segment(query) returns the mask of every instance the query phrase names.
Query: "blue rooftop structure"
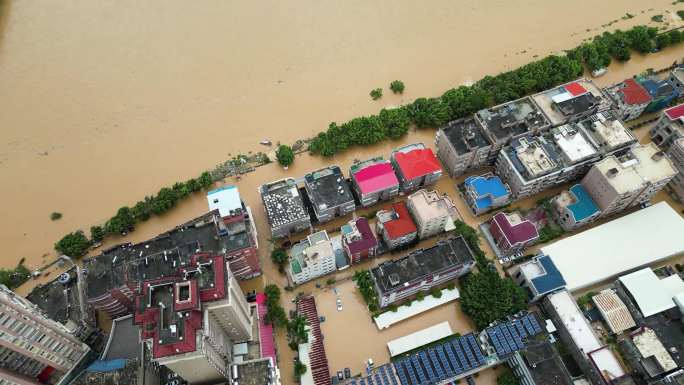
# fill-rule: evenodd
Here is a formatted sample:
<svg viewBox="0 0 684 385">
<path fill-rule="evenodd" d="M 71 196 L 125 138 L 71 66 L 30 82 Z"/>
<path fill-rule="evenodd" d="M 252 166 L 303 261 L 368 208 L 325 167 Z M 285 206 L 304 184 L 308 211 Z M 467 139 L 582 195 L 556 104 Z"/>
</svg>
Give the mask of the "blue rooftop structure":
<svg viewBox="0 0 684 385">
<path fill-rule="evenodd" d="M 668 106 L 672 100 L 676 99 L 679 95 L 678 90 L 666 80 L 661 80 L 650 78 L 639 78 L 638 81 L 646 90 L 648 92 L 652 99 L 651 103 L 645 109 L 645 113 L 658 111 Z"/>
<path fill-rule="evenodd" d="M 530 280 L 532 285 L 539 295 L 545 294 L 565 286 L 566 282 L 557 268 L 549 256 L 543 255 L 536 259 L 537 263 L 542 267 L 545 273 L 533 278 Z"/>
<path fill-rule="evenodd" d="M 498 176 L 489 174 L 490 175 L 472 176 L 465 179 L 464 184 L 467 191 L 471 193 L 473 209 L 478 213 L 489 210 L 497 205 L 502 205 L 506 204 L 510 192 L 507 187 Z"/>
<path fill-rule="evenodd" d="M 566 207 L 572 212 L 576 222 L 580 222 L 587 218 L 588 218 L 600 211 L 598 207 L 586 190 L 582 185 L 577 184 L 568 189 L 575 198 L 575 202 Z"/>
<path fill-rule="evenodd" d="M 498 323 L 485 329 L 487 335 L 496 352 L 497 356 L 501 359 L 510 355 L 517 351 L 525 348 L 527 339 L 543 332 L 542 328 L 533 313 L 528 313 L 521 316 L 504 322 Z"/>
</svg>

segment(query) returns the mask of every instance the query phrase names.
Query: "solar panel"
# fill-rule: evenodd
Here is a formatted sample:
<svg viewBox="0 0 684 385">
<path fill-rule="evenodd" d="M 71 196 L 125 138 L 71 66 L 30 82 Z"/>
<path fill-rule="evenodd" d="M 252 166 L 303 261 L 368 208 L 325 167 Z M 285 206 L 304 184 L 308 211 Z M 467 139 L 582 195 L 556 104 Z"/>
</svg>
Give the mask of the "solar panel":
<svg viewBox="0 0 684 385">
<path fill-rule="evenodd" d="M 412 355 L 411 358 L 411 363 L 414 370 L 416 374 L 420 384 L 426 384 L 429 382 L 428 381 L 419 363 L 418 359 L 416 355 Z"/>
<path fill-rule="evenodd" d="M 511 352 L 514 352 L 518 350 L 518 347 L 506 325 L 504 324 L 505 325 L 500 325 L 500 327 L 510 348 Z"/>
<path fill-rule="evenodd" d="M 364 378 L 360 378 L 359 380 L 359 384 L 361 385 L 365 385 L 366 383 Z"/>
<path fill-rule="evenodd" d="M 381 378 L 381 373 L 376 371 L 375 376 L 374 374 L 375 383 L 379 385 L 389 385 L 388 382 L 383 381 L 382 376 Z"/>
<path fill-rule="evenodd" d="M 519 335 L 516 328 L 512 324 L 508 324 L 507 327 L 509 331 L 513 338 L 513 339 L 517 346 L 517 349 L 523 349 L 524 347 L 522 340 Z"/>
<path fill-rule="evenodd" d="M 466 358 L 459 344 L 458 345 L 458 340 L 453 340 L 452 343 L 453 347 L 454 347 L 457 354 L 457 356 L 463 367 L 464 371 L 466 371 L 470 370 L 470 365 Z"/>
<path fill-rule="evenodd" d="M 443 345 L 438 345 L 436 349 L 439 357 L 443 365 L 447 375 L 448 376 L 450 377 L 454 375 L 454 370 L 452 364 L 450 363 L 446 353 Z"/>
<path fill-rule="evenodd" d="M 519 334 L 522 338 L 525 338 L 527 336 L 527 332 L 526 332 L 521 320 L 520 319 L 516 319 L 513 323 L 515 326 Z"/>
<path fill-rule="evenodd" d="M 474 356 L 474 355 L 469 346 L 468 347 L 467 337 L 463 337 L 459 339 L 459 341 L 461 346 L 466 355 L 467 358 L 470 364 L 470 367 L 473 368 L 478 366 L 478 363 Z"/>
<path fill-rule="evenodd" d="M 431 383 L 434 383 L 438 381 L 438 379 L 430 363 L 427 355 L 424 350 L 419 352 L 419 356 L 420 362 L 427 373 L 429 379 Z"/>
<path fill-rule="evenodd" d="M 403 361 L 398 361 L 394 363 L 395 369 L 396 372 L 402 385 L 417 385 L 408 381 L 407 376 L 407 372 L 404 366 L 404 365 Z"/>
<path fill-rule="evenodd" d="M 522 318 L 523 323 L 525 327 L 525 328 L 529 335 L 534 335 L 536 334 L 534 329 L 528 317 L 527 316 Z"/>
<path fill-rule="evenodd" d="M 386 370 L 391 381 L 391 385 L 398 385 L 396 376 L 391 369 L 392 368 L 387 368 Z"/>
<path fill-rule="evenodd" d="M 502 341 L 503 337 L 498 326 L 494 326 L 489 333 L 490 337 L 494 344 L 498 355 L 506 355 L 510 353 L 510 349 L 506 343 Z"/>
<path fill-rule="evenodd" d="M 437 356 L 437 355 L 434 349 L 429 349 L 428 352 L 428 356 L 429 354 L 430 361 L 434 368 L 438 379 L 440 381 L 444 380 L 446 377 L 445 372 L 442 368 L 440 361 L 441 361 Z"/>
<path fill-rule="evenodd" d="M 448 343 L 443 345 L 443 347 L 449 359 L 450 364 L 451 364 L 454 369 L 454 372 L 456 375 L 462 373 L 462 367 L 459 362 L 451 346 L 452 345 Z"/>
<path fill-rule="evenodd" d="M 542 330 L 536 318 L 532 314 L 528 314 L 527 317 L 528 317 L 535 332 L 537 334 L 542 332 Z"/>
<path fill-rule="evenodd" d="M 366 381 L 368 385 L 375 385 L 372 380 L 371 376 L 369 376 L 365 378 Z"/>
<path fill-rule="evenodd" d="M 469 341 L 471 347 L 474 352 L 479 365 L 483 365 L 485 362 L 485 360 L 479 345 L 474 335 L 470 334 L 468 337 L 468 343 Z"/>
</svg>

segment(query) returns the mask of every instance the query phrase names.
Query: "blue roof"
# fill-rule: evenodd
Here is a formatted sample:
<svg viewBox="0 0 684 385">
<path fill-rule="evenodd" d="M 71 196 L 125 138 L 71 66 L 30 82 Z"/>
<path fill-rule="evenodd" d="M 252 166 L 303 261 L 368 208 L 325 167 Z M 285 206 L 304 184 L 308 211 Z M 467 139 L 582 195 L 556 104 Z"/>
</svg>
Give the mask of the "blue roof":
<svg viewBox="0 0 684 385">
<path fill-rule="evenodd" d="M 112 371 L 119 370 L 124 368 L 126 364 L 126 359 L 116 359 L 107 361 L 98 360 L 94 361 L 86 370 L 89 372 L 107 372 Z"/>
<path fill-rule="evenodd" d="M 572 213 L 576 221 L 581 221 L 591 216 L 600 211 L 599 209 L 591 197 L 582 185 L 576 184 L 569 189 L 577 201 L 567 206 Z"/>
<path fill-rule="evenodd" d="M 545 274 L 531 279 L 531 283 L 539 294 L 547 293 L 565 286 L 566 282 L 557 268 L 549 256 L 544 255 L 538 258 L 536 262 L 540 263 L 545 271 Z"/>
<path fill-rule="evenodd" d="M 466 178 L 464 183 L 466 187 L 471 189 L 476 193 L 475 206 L 478 208 L 485 209 L 491 207 L 493 204 L 493 199 L 503 197 L 509 194 L 509 192 L 506 187 L 498 176 L 493 175 L 488 177 L 480 176 L 473 176 Z"/>
<path fill-rule="evenodd" d="M 233 185 L 226 185 L 212 190 L 207 193 L 207 195 L 210 195 L 221 192 L 221 191 L 234 189 L 237 187 Z"/>
</svg>

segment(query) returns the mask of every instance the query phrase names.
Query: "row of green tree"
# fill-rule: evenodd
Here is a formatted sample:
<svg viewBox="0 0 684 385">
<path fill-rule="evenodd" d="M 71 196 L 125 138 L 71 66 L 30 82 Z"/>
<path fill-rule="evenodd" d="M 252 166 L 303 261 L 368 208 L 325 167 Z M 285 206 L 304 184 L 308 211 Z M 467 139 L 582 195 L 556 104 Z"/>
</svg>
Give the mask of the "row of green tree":
<svg viewBox="0 0 684 385">
<path fill-rule="evenodd" d="M 590 71 L 607 66 L 612 57 L 622 61 L 629 60 L 632 50 L 645 54 L 664 47 L 681 42 L 684 38 L 683 34 L 676 29 L 659 35 L 654 27 L 637 26 L 627 31 L 607 32 L 580 46 L 567 52 L 565 56 L 552 55 L 510 71 L 493 76 L 487 76 L 470 86 L 462 86 L 448 90 L 442 96 L 433 98 L 418 98 L 413 103 L 394 109 L 383 109 L 376 115 L 355 118 L 345 123 L 331 123 L 326 131 L 320 133 L 312 139 L 308 149 L 311 153 L 329 156 L 342 152 L 353 146 L 371 145 L 389 139 L 398 139 L 407 133 L 411 125 L 419 128 L 438 127 L 450 121 L 466 117 L 481 109 L 509 101 L 554 87 L 574 79 L 583 73 L 583 63 Z"/>
<path fill-rule="evenodd" d="M 125 206 L 120 208 L 115 215 L 108 220 L 103 226 L 95 225 L 90 228 L 90 239 L 80 230 L 67 234 L 55 244 L 55 251 L 76 258 L 81 257 L 86 254 L 88 249 L 92 244 L 101 242 L 108 236 L 113 235 L 124 234 L 132 230 L 136 223 L 147 220 L 153 215 L 161 215 L 173 208 L 177 203 L 191 194 L 211 187 L 214 182 L 209 172 L 203 172 L 199 177 L 190 179 L 184 182 L 178 182 L 169 187 L 162 187 L 155 196 L 148 196 L 131 207 Z"/>
<path fill-rule="evenodd" d="M 19 286 L 25 282 L 30 278 L 30 273 L 29 269 L 24 266 L 24 260 L 23 258 L 15 268 L 11 269 L 0 268 L 0 284 L 4 285 L 10 289 L 13 289 Z"/>
<path fill-rule="evenodd" d="M 359 270 L 354 273 L 352 279 L 355 283 L 368 307 L 369 311 L 374 312 L 379 311 L 379 303 L 377 293 L 374 287 L 373 279 L 372 279 L 370 271 L 366 270 Z"/>
</svg>

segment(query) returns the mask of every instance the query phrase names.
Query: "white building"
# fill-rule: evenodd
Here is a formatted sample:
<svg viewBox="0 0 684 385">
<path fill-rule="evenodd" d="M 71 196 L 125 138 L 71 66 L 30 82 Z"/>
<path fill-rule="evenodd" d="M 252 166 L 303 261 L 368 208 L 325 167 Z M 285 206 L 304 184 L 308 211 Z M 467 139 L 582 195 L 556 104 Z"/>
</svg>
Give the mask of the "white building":
<svg viewBox="0 0 684 385">
<path fill-rule="evenodd" d="M 330 273 L 336 271 L 335 254 L 332 243 L 325 230 L 310 235 L 305 239 L 291 247 L 288 273 L 294 284 L 298 285 L 316 278 Z"/>
<path fill-rule="evenodd" d="M 677 175 L 671 180 L 669 185 L 673 192 L 680 202 L 684 202 L 684 138 L 678 138 L 673 144 L 668 151 L 668 155 L 672 163 L 678 171 Z"/>
<path fill-rule="evenodd" d="M 450 230 L 454 228 L 453 220 L 461 219 L 452 201 L 446 194 L 440 195 L 434 191 L 429 191 L 422 189 L 410 195 L 407 199 L 407 206 L 415 222 L 418 229 L 418 238 L 425 239 Z"/>
<path fill-rule="evenodd" d="M 676 307 L 677 305 L 673 299 L 684 292 L 684 283 L 678 275 L 672 275 L 665 278 L 661 279 L 649 268 L 645 268 L 619 278 L 619 282 L 626 290 L 633 301 L 638 307 L 644 318 Z"/>
</svg>

